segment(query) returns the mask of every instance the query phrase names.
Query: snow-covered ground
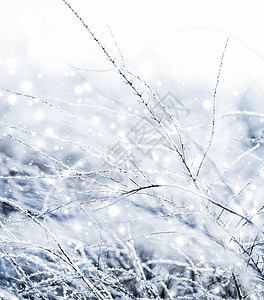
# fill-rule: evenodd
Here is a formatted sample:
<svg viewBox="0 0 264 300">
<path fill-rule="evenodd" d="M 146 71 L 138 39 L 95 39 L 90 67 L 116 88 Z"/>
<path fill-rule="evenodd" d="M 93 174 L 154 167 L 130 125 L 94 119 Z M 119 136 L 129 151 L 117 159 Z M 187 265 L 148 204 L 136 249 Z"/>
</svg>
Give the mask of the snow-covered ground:
<svg viewBox="0 0 264 300">
<path fill-rule="evenodd" d="M 263 157 L 263 130 L 264 114 L 263 95 L 264 43 L 261 37 L 264 20 L 262 16 L 263 4 L 259 1 L 105 1 L 97 1 L 91 4 L 83 0 L 70 1 L 70 8 L 64 1 L 38 0 L 1 0 L 0 5 L 0 126 L 0 213 L 0 297 L 7 299 L 258 299 L 264 298 L 263 193 L 264 162 Z"/>
</svg>

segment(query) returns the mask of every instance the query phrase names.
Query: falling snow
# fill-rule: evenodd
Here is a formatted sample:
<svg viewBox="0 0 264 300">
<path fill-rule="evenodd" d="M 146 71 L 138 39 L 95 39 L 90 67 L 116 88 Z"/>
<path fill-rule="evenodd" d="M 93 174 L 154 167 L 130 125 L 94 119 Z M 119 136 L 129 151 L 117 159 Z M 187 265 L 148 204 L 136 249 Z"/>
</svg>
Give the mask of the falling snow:
<svg viewBox="0 0 264 300">
<path fill-rule="evenodd" d="M 262 9 L 241 1 L 241 11 L 237 15 L 237 7 L 229 1 L 223 1 L 217 5 L 208 1 L 184 3 L 169 0 L 166 6 L 153 2 L 134 1 L 132 5 L 121 2 L 116 6 L 107 1 L 91 4 L 81 0 L 71 5 L 81 19 L 66 5 L 67 1 L 28 1 L 22 4 L 16 0 L 9 4 L 1 0 L 0 52 L 1 77 L 0 96 L 1 131 L 0 136 L 0 299 L 26 299 L 260 299 L 264 299 L 263 194 L 264 163 L 263 158 L 263 125 L 264 117 L 263 94 L 263 46 L 258 29 L 263 27 Z"/>
</svg>

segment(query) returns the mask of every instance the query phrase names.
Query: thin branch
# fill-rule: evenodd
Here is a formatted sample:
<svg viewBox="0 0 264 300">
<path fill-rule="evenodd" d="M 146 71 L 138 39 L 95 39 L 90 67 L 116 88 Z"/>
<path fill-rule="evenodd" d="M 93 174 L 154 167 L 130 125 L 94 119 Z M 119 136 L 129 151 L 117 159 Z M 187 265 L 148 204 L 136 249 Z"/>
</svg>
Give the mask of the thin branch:
<svg viewBox="0 0 264 300">
<path fill-rule="evenodd" d="M 14 208 L 27 217 L 33 221 L 38 225 L 54 240 L 62 254 L 63 254 L 70 265 L 74 270 L 77 274 L 79 274 L 84 283 L 88 286 L 91 291 L 98 297 L 98 299 L 104 300 L 106 299 L 93 283 L 87 278 L 84 275 L 79 268 L 70 257 L 68 253 L 66 251 L 62 246 L 55 235 L 29 212 L 13 202 L 12 202 L 5 198 L 1 197 L 0 198 L 0 202 L 4 203 Z"/>
<path fill-rule="evenodd" d="M 121 68 L 119 68 L 115 60 L 109 53 L 99 40 L 91 30 L 90 28 L 83 20 L 76 11 L 72 8 L 70 4 L 68 4 L 66 0 L 61 0 L 71 11 L 79 20 L 102 50 L 106 56 L 107 58 L 117 70 L 118 72 L 124 80 L 127 85 L 129 85 L 135 94 L 145 106 L 146 108 L 149 112 L 151 116 L 158 124 L 165 136 L 168 141 L 172 146 L 176 152 L 179 156 L 184 166 L 187 171 L 188 175 L 192 180 L 192 182 L 196 185 L 195 179 L 186 161 L 183 153 L 179 150 L 177 146 L 169 135 L 160 121 L 156 116 L 155 114 L 151 109 L 148 103 L 143 97 L 142 95 L 134 85 L 132 81 L 128 77 L 125 70 Z"/>
<path fill-rule="evenodd" d="M 229 40 L 229 37 L 228 37 L 225 45 L 224 50 L 222 54 L 221 60 L 218 72 L 216 84 L 214 91 L 213 98 L 213 102 L 212 121 L 211 134 L 209 142 L 206 150 L 204 154 L 201 162 L 198 168 L 195 178 L 195 180 L 198 178 L 200 171 L 205 160 L 208 152 L 212 144 L 213 139 L 215 132 L 215 124 L 216 106 L 216 95 L 218 87 L 220 81 L 220 77 L 222 69 L 224 59 L 225 55 Z"/>
</svg>

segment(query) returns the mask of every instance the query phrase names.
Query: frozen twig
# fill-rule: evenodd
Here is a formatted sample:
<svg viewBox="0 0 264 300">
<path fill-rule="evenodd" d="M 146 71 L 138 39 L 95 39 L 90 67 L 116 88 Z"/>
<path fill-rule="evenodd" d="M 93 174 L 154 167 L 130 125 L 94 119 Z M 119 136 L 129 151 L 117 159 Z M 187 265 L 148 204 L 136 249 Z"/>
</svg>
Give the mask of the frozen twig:
<svg viewBox="0 0 264 300">
<path fill-rule="evenodd" d="M 209 142 L 202 159 L 201 163 L 200 163 L 196 173 L 195 180 L 198 178 L 200 171 L 205 160 L 208 152 L 210 148 L 211 147 L 215 132 L 215 124 L 216 106 L 216 95 L 218 87 L 220 81 L 220 77 L 222 69 L 224 59 L 227 47 L 229 41 L 229 37 L 228 36 L 222 55 L 219 68 L 217 77 L 216 84 L 213 95 L 212 114 L 212 122 L 211 133 Z"/>
<path fill-rule="evenodd" d="M 148 111 L 153 119 L 157 122 L 163 133 L 168 141 L 172 146 L 175 151 L 179 156 L 186 170 L 189 177 L 190 177 L 194 184 L 196 184 L 195 179 L 187 163 L 185 158 L 184 153 L 181 152 L 164 127 L 161 121 L 160 121 L 152 110 L 148 102 L 144 99 L 143 94 L 143 93 L 138 90 L 133 83 L 133 80 L 129 79 L 128 74 L 129 76 L 129 72 L 118 66 L 115 60 L 109 53 L 99 40 L 91 30 L 90 28 L 83 20 L 79 15 L 66 0 L 61 0 L 70 10 L 82 24 L 86 29 L 89 33 L 93 39 L 98 45 L 101 49 L 107 58 L 116 69 L 125 82 L 132 90 L 135 94 L 145 106 Z M 183 147 L 183 145 L 181 142 L 181 147 Z"/>
<path fill-rule="evenodd" d="M 89 288 L 98 298 L 99 299 L 104 300 L 106 299 L 92 282 L 85 276 L 84 276 L 79 268 L 70 257 L 69 255 L 58 240 L 56 236 L 46 227 L 30 213 L 29 212 L 18 205 L 2 197 L 0 197 L 1 204 L 2 203 L 4 203 L 14 208 L 37 224 L 38 225 L 46 232 L 47 232 L 50 237 L 55 241 L 59 249 L 71 267 L 75 270 L 77 274 L 79 274 L 81 278 L 84 282 Z"/>
</svg>

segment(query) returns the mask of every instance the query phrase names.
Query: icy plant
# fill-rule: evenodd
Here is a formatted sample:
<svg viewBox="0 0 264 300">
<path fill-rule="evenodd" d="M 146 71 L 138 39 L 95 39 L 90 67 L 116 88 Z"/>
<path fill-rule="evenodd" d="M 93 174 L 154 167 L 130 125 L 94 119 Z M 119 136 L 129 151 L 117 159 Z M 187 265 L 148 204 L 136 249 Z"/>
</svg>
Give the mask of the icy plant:
<svg viewBox="0 0 264 300">
<path fill-rule="evenodd" d="M 264 298 L 263 208 L 263 171 L 261 122 L 264 117 L 260 112 L 239 109 L 232 111 L 222 107 L 220 116 L 218 111 L 221 107 L 217 94 L 225 73 L 225 58 L 228 54 L 228 40 L 219 51 L 219 68 L 215 70 L 215 86 L 210 100 L 202 103 L 211 112 L 198 122 L 202 104 L 175 84 L 159 96 L 144 79 L 129 70 L 112 32 L 108 28 L 113 46 L 108 48 L 81 17 L 65 0 L 64 6 L 87 32 L 87 38 L 91 38 L 108 62 L 107 72 L 88 71 L 68 65 L 64 87 L 66 93 L 58 95 L 59 87 L 54 88 L 54 95 L 47 95 L 41 83 L 35 91 L 30 81 L 24 81 L 18 90 L 14 81 L 7 80 L 1 87 L 1 187 L 1 219 L 0 298 L 5 299 L 259 299 Z M 74 90 L 75 94 L 67 93 L 67 89 Z"/>
</svg>

